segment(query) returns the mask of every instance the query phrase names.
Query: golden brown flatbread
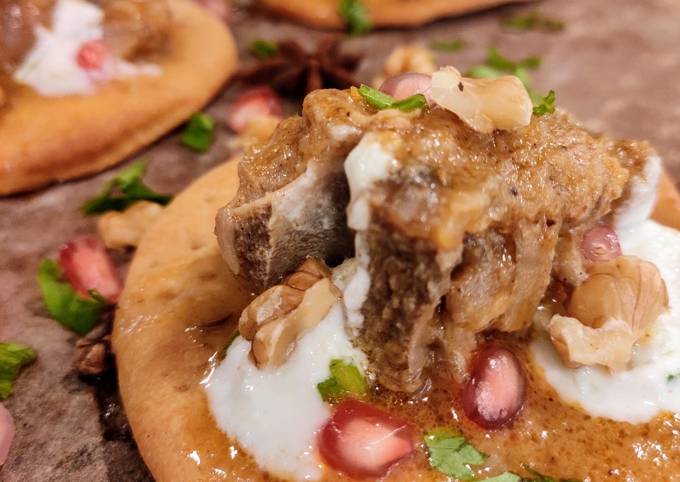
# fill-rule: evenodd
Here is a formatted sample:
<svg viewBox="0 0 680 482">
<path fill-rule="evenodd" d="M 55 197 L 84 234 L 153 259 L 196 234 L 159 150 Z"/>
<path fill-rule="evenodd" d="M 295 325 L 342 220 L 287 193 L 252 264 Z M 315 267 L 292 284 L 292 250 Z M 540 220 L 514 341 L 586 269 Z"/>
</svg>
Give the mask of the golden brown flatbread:
<svg viewBox="0 0 680 482">
<path fill-rule="evenodd" d="M 413 27 L 421 25 L 442 17 L 459 15 L 507 3 L 515 3 L 524 2 L 528 0 L 361 0 L 369 16 L 375 26 L 382 27 Z M 262 4 L 274 12 L 291 18 L 299 22 L 316 27 L 335 29 L 342 29 L 345 25 L 345 21 L 339 13 L 340 0 L 259 0 Z"/>
<path fill-rule="evenodd" d="M 235 319 L 252 297 L 223 263 L 213 231 L 215 212 L 235 195 L 238 186 L 237 161 L 233 160 L 214 169 L 200 178 L 174 200 L 143 238 L 132 263 L 115 318 L 113 344 L 117 359 L 121 395 L 139 450 L 157 481 L 272 480 L 259 470 L 248 455 L 230 451 L 234 443 L 218 429 L 211 415 L 201 383 L 211 365 L 210 358 L 223 351 L 225 344 L 236 330 Z M 631 439 L 646 430 L 656 430 L 655 426 L 635 426 L 583 416 L 578 410 L 561 406 L 579 429 L 597 430 L 606 446 L 607 433 L 625 428 Z M 559 402 L 544 382 L 530 395 L 529 410 L 540 410 L 549 404 L 559 406 Z M 509 462 L 519 467 L 528 460 L 511 436 L 502 438 Z M 680 204 L 665 202 L 668 185 L 663 184 L 657 212 L 674 219 L 680 219 Z M 415 480 L 416 464 L 387 479 L 403 481 Z M 481 449 L 491 449 L 492 442 L 471 430 L 468 434 Z M 564 444 L 577 444 L 580 431 L 576 430 L 572 435 L 565 434 Z M 554 407 L 550 406 L 544 419 L 553 424 Z M 591 450 L 582 441 L 575 449 Z M 557 470 L 570 463 L 567 457 Z M 339 475 L 330 480 L 349 480 Z M 430 480 L 419 473 L 418 480 Z"/>
<path fill-rule="evenodd" d="M 157 62 L 164 72 L 159 76 L 137 77 L 131 80 L 111 82 L 91 96 L 42 97 L 30 88 L 20 87 L 11 94 L 9 105 L 0 112 L 0 195 L 29 190 L 57 181 L 61 181 L 100 171 L 121 161 L 127 156 L 152 142 L 179 124 L 211 99 L 237 67 L 237 55 L 233 38 L 222 22 L 189 0 L 170 0 L 174 20 L 166 48 Z"/>
</svg>

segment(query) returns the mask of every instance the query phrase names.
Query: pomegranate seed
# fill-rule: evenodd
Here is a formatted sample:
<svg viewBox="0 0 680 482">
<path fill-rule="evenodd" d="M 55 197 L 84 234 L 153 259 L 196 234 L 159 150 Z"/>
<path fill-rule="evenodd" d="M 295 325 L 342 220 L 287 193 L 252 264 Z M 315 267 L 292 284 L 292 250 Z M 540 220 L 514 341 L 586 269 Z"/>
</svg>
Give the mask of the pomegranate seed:
<svg viewBox="0 0 680 482">
<path fill-rule="evenodd" d="M 599 225 L 586 232 L 581 243 L 581 250 L 584 257 L 587 261 L 596 262 L 602 262 L 609 261 L 621 255 L 622 253 L 618 237 L 612 227 L 605 225 Z"/>
<path fill-rule="evenodd" d="M 463 390 L 462 402 L 463 410 L 469 418 L 482 427 L 492 429 L 500 428 L 512 420 L 519 411 L 524 403 L 526 382 L 523 368 L 514 353 L 507 349 L 499 346 L 491 346 L 481 350 L 475 357 L 473 361 L 470 376 Z"/>
</svg>

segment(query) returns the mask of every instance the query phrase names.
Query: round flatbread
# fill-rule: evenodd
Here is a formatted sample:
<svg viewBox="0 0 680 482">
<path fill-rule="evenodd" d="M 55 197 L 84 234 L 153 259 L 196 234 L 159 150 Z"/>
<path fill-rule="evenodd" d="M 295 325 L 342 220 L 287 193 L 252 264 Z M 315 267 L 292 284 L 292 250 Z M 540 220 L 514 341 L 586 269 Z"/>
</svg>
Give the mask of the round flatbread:
<svg viewBox="0 0 680 482">
<path fill-rule="evenodd" d="M 56 181 L 62 181 L 102 170 L 119 162 L 132 153 L 149 144 L 178 125 L 210 100 L 234 71 L 237 65 L 237 54 L 233 38 L 224 23 L 190 0 L 170 0 L 174 22 L 169 33 L 168 43 L 157 63 L 162 69 L 161 76 L 142 76 L 129 80 L 111 82 L 93 94 L 84 96 L 44 97 L 27 87 L 20 87 L 12 92 L 9 105 L 0 112 L 0 196 L 37 188 Z"/>
<path fill-rule="evenodd" d="M 237 162 L 233 160 L 214 169 L 196 181 L 173 201 L 144 237 L 133 260 L 115 318 L 113 341 L 117 361 L 122 399 L 141 454 L 157 481 L 241 480 L 258 481 L 270 480 L 238 446 L 218 429 L 210 411 L 201 383 L 235 332 L 238 316 L 251 298 L 222 260 L 213 231 L 215 212 L 235 195 L 238 185 Z M 625 426 L 629 439 L 651 429 L 645 425 L 634 426 L 583 416 L 582 412 L 562 405 L 548 386 L 537 382 L 529 401 L 530 409 L 544 416 L 536 418 L 554 427 L 554 410 L 561 410 L 579 430 L 563 435 L 564 450 L 593 449 L 579 438 L 579 433 L 599 434 L 600 439 L 592 438 L 593 444 L 606 444 L 609 436 Z M 530 456 L 513 447 L 518 444 L 511 431 L 501 438 L 498 448 L 511 453 L 510 461 L 520 467 Z M 664 204 L 666 197 L 661 195 L 657 211 L 679 219 L 680 207 L 676 204 Z M 470 428 L 470 434 L 484 450 L 484 432 Z M 414 480 L 414 474 L 407 471 L 398 476 L 398 480 Z M 567 458 L 554 467 L 565 472 L 569 462 Z M 600 459 L 595 458 L 592 464 L 596 472 Z"/>
<path fill-rule="evenodd" d="M 520 3 L 528 0 L 362 0 L 368 15 L 374 25 L 380 27 L 415 27 L 443 17 L 459 15 L 507 3 Z M 340 0 L 318 0 L 311 2 L 304 0 L 260 0 L 260 2 L 274 12 L 291 18 L 299 22 L 316 27 L 335 29 L 342 29 L 345 25 L 345 21 L 339 13 Z"/>
</svg>

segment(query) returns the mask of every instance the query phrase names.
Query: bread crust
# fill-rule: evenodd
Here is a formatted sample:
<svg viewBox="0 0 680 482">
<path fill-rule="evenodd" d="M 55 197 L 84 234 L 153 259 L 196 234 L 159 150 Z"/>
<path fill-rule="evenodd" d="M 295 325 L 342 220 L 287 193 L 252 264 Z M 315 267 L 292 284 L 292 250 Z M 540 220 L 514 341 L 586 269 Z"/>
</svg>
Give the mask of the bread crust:
<svg viewBox="0 0 680 482">
<path fill-rule="evenodd" d="M 174 21 L 169 33 L 167 46 L 157 63 L 162 69 L 161 76 L 141 76 L 128 80 L 112 81 L 92 95 L 59 97 L 43 97 L 28 87 L 20 86 L 13 92 L 8 105 L 0 114 L 0 196 L 25 191 L 103 170 L 121 161 L 129 155 L 158 139 L 205 105 L 217 92 L 237 67 L 237 54 L 233 37 L 221 21 L 189 0 L 170 0 Z"/>
<path fill-rule="evenodd" d="M 117 362 L 121 395 L 139 450 L 158 482 L 171 481 L 240 480 L 261 481 L 272 480 L 255 465 L 250 457 L 230 457 L 230 447 L 235 443 L 218 429 L 212 417 L 201 382 L 211 367 L 209 359 L 220 352 L 235 331 L 235 319 L 252 298 L 222 261 L 213 231 L 215 212 L 235 195 L 238 187 L 237 161 L 233 160 L 217 167 L 200 178 L 174 200 L 142 239 L 132 263 L 115 318 L 113 344 Z M 656 212 L 664 211 L 667 218 L 680 219 L 680 203 L 666 203 L 667 194 L 680 198 L 672 183 L 660 186 L 660 201 Z M 409 473 L 388 480 L 413 480 Z M 428 481 L 428 474 L 419 474 L 421 480 Z"/>
<path fill-rule="evenodd" d="M 421 25 L 442 17 L 459 15 L 488 8 L 502 4 L 524 2 L 528 0 L 421 0 L 417 1 L 389 0 L 362 0 L 375 27 L 413 27 Z M 261 3 L 274 12 L 291 18 L 299 22 L 316 27 L 332 29 L 343 29 L 346 23 L 338 11 L 339 0 L 316 0 L 312 2 L 305 0 L 261 0 Z"/>
</svg>

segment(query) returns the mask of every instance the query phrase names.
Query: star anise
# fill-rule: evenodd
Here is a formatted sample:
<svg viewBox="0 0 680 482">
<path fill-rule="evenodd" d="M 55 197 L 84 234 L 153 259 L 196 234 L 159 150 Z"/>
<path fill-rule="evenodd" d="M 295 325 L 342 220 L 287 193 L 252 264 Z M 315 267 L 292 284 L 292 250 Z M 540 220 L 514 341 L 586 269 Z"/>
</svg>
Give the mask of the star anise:
<svg viewBox="0 0 680 482">
<path fill-rule="evenodd" d="M 318 42 L 316 50 L 311 53 L 306 51 L 296 40 L 285 40 L 278 43 L 278 54 L 272 58 L 263 60 L 252 66 L 242 69 L 239 76 L 243 80 L 254 83 L 267 83 L 283 95 L 294 97 L 300 97 L 314 90 L 322 88 L 347 88 L 353 85 L 358 85 L 353 76 L 353 72 L 356 68 L 360 60 L 360 55 L 344 54 L 340 52 L 340 37 L 331 36 L 324 38 Z"/>
</svg>

